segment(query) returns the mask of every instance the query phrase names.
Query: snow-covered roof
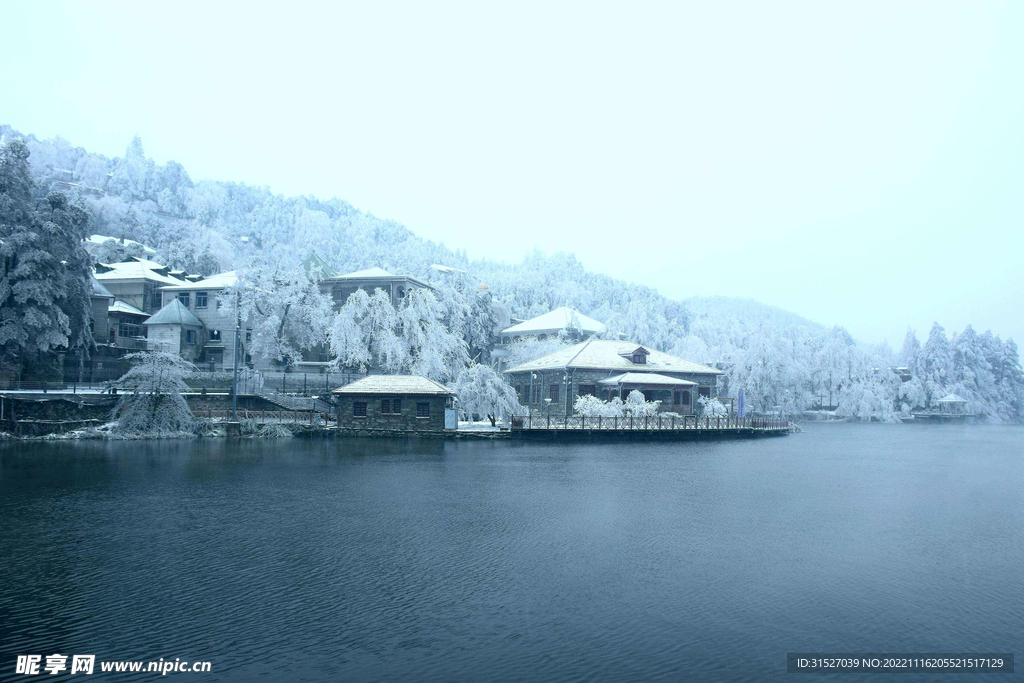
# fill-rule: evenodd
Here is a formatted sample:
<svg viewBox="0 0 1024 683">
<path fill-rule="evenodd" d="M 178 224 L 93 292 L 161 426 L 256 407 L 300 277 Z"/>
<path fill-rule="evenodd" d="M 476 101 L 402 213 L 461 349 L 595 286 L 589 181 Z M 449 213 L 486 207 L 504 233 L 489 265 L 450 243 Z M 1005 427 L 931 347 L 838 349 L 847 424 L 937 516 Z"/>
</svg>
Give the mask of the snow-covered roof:
<svg viewBox="0 0 1024 683">
<path fill-rule="evenodd" d="M 194 282 L 180 283 L 170 286 L 162 287 L 162 291 L 184 291 L 207 290 L 225 289 L 233 285 L 238 281 L 237 271 L 227 271 L 219 274 L 212 275 Z"/>
<path fill-rule="evenodd" d="M 142 279 L 169 284 L 181 284 L 181 280 L 161 273 L 156 270 L 162 270 L 166 267 L 144 260 L 109 264 L 100 264 L 93 275 L 99 281 L 134 280 Z M 146 264 L 154 264 L 156 269 L 151 266 Z"/>
<path fill-rule="evenodd" d="M 172 324 L 198 326 L 202 326 L 201 321 L 186 307 L 177 299 L 175 298 L 162 308 L 155 314 L 143 322 L 144 325 Z"/>
<path fill-rule="evenodd" d="M 93 277 L 90 277 L 92 291 L 91 296 L 108 298 L 113 299 L 114 295 L 101 283 Z"/>
<path fill-rule="evenodd" d="M 937 401 L 941 403 L 945 402 L 950 403 L 967 403 L 967 400 L 961 397 L 954 393 L 950 393 Z"/>
<path fill-rule="evenodd" d="M 601 380 L 597 383 L 603 385 L 635 384 L 652 385 L 669 385 L 673 386 L 690 385 L 695 385 L 698 383 L 656 373 L 634 372 L 628 372 Z"/>
<path fill-rule="evenodd" d="M 141 310 L 121 300 L 116 300 L 113 304 L 108 307 L 108 312 L 121 313 L 144 316 L 149 315 Z"/>
<path fill-rule="evenodd" d="M 132 257 L 133 261 L 140 263 L 149 268 L 157 270 L 164 269 L 170 271 L 170 267 L 152 260 L 141 257 Z"/>
<path fill-rule="evenodd" d="M 393 274 L 379 267 L 373 267 L 367 269 L 356 271 L 338 276 L 336 277 L 343 278 L 359 279 L 362 278 L 374 278 L 395 277 Z"/>
<path fill-rule="evenodd" d="M 435 263 L 430 266 L 433 270 L 446 274 L 461 273 L 465 274 L 467 271 L 449 266 Z"/>
<path fill-rule="evenodd" d="M 538 334 L 548 332 L 555 332 L 565 329 L 579 329 L 584 333 L 593 334 L 605 331 L 605 325 L 569 307 L 559 307 L 549 312 L 504 329 L 501 333 L 510 335 L 521 334 Z"/>
<path fill-rule="evenodd" d="M 111 240 L 118 242 L 126 246 L 129 245 L 140 245 L 147 254 L 156 254 L 156 250 L 148 246 L 131 239 L 121 239 L 109 236 L 95 234 L 90 236 L 85 240 L 92 244 L 101 245 Z"/>
<path fill-rule="evenodd" d="M 646 373 L 669 372 L 720 375 L 722 371 L 711 367 L 679 358 L 659 351 L 647 349 L 649 353 L 644 364 L 634 364 L 630 359 L 631 353 L 640 347 L 637 343 L 629 341 L 591 339 L 510 369 L 506 372 L 512 373 L 541 370 L 581 368 L 613 371 Z"/>
<path fill-rule="evenodd" d="M 449 395 L 455 392 L 439 383 L 422 376 L 406 375 L 371 375 L 357 381 L 334 390 L 333 394 L 388 394 L 411 395 Z"/>
</svg>

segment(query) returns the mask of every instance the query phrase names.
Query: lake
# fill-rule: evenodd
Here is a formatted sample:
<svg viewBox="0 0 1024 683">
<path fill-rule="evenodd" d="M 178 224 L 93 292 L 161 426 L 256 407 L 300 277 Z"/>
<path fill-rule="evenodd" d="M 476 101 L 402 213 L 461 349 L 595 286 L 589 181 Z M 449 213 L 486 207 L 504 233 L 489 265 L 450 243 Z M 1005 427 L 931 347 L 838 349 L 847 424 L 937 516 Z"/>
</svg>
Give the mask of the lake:
<svg viewBox="0 0 1024 683">
<path fill-rule="evenodd" d="M 0 680 L 31 680 L 14 672 L 16 654 L 96 654 L 98 660 L 210 660 L 211 673 L 181 675 L 199 680 L 650 680 L 783 678 L 787 652 L 1023 652 L 1024 622 L 1024 429 L 1013 427 L 809 424 L 801 435 L 756 440 L 567 446 L 488 441 L 330 440 L 5 443 L 0 450 Z M 122 673 L 119 680 L 150 680 L 155 674 Z M 898 680 L 925 680 L 924 675 L 902 674 Z"/>
</svg>

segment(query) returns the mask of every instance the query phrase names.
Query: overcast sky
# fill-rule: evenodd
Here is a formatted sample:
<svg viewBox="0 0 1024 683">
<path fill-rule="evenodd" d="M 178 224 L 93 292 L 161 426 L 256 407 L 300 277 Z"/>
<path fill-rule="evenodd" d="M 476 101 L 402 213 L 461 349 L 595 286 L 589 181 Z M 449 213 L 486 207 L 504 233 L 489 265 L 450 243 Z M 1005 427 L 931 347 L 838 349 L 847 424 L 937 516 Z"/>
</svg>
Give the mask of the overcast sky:
<svg viewBox="0 0 1024 683">
<path fill-rule="evenodd" d="M 955 330 L 971 323 L 1024 341 L 1022 260 L 1024 203 L 1024 2 L 844 3 L 608 3 L 323 4 L 6 2 L 0 10 L 0 121 L 41 137 L 61 136 L 93 151 L 120 156 L 135 132 L 156 161 L 178 160 L 192 176 L 270 186 L 276 193 L 334 196 L 475 256 L 516 261 L 531 248 L 573 251 L 588 268 L 655 287 L 667 296 L 715 295 L 751 297 L 829 324 L 843 324 L 862 340 L 900 344 L 908 324 L 923 338 L 934 319 Z"/>
</svg>

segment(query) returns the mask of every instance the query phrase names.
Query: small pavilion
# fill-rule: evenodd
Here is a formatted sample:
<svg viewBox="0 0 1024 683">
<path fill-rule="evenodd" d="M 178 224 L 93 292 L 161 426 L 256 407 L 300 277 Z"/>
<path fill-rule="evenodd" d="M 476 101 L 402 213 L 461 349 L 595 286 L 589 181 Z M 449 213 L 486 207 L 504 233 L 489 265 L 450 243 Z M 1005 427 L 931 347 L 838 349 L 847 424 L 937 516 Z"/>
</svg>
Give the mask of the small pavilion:
<svg viewBox="0 0 1024 683">
<path fill-rule="evenodd" d="M 954 393 L 950 393 L 937 401 L 938 408 L 938 412 L 942 414 L 955 415 L 967 415 L 969 412 L 969 402 L 963 398 Z"/>
</svg>

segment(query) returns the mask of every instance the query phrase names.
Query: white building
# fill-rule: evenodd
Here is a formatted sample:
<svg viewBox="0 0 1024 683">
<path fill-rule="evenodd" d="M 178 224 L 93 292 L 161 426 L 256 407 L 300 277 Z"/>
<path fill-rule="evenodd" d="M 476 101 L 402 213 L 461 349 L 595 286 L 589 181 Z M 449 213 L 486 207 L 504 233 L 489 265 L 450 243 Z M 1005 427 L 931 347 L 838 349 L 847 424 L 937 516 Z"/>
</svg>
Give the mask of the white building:
<svg viewBox="0 0 1024 683">
<path fill-rule="evenodd" d="M 501 333 L 502 342 L 506 344 L 526 338 L 535 338 L 539 340 L 544 340 L 550 337 L 557 337 L 564 332 L 570 339 L 581 340 L 606 331 L 605 325 L 569 307 L 559 307 L 547 313 L 506 328 Z"/>
</svg>

